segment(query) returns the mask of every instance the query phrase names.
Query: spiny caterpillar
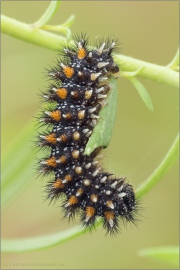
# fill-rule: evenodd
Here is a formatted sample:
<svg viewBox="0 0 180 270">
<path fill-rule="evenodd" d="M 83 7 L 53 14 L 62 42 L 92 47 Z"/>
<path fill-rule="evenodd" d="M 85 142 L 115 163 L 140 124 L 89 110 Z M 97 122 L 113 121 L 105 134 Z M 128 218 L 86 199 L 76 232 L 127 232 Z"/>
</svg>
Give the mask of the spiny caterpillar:
<svg viewBox="0 0 180 270">
<path fill-rule="evenodd" d="M 88 141 L 93 131 L 99 120 L 99 112 L 103 106 L 109 106 L 105 102 L 108 92 L 112 90 L 109 83 L 110 78 L 118 73 L 119 69 L 112 57 L 112 53 L 116 47 L 116 43 L 114 39 L 109 38 L 99 41 L 95 49 L 91 49 L 88 44 L 88 39 L 86 35 L 82 34 L 75 38 L 73 45 L 65 45 L 62 49 L 61 56 L 63 56 L 56 67 L 48 72 L 54 83 L 49 86 L 43 96 L 47 102 L 54 103 L 56 107 L 45 110 L 40 118 L 40 122 L 48 128 L 46 132 L 40 133 L 40 137 L 38 141 L 39 146 L 43 148 L 47 148 L 51 151 L 49 156 L 40 161 L 40 172 L 43 174 L 53 173 L 53 177 L 47 186 L 47 196 L 50 200 L 59 199 L 60 195 L 63 195 L 64 201 L 62 205 L 64 212 L 64 217 L 69 219 L 78 214 L 80 215 L 81 224 L 86 228 L 92 228 L 98 216 L 102 218 L 103 226 L 107 233 L 115 233 L 119 231 L 121 221 L 134 222 L 137 204 L 133 188 L 130 184 L 125 182 L 125 178 L 116 178 L 110 173 L 103 171 L 96 158 L 102 147 L 95 149 L 89 156 L 84 153 Z"/>
</svg>

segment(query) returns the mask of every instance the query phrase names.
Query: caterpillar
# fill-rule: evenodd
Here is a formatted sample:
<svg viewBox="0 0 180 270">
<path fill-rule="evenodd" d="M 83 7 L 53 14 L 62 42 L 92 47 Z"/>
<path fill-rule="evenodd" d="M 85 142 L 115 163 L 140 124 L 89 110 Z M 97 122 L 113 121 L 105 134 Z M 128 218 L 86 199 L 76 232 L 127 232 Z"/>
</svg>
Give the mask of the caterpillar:
<svg viewBox="0 0 180 270">
<path fill-rule="evenodd" d="M 104 106 L 108 106 L 105 101 L 108 94 L 112 90 L 109 83 L 110 79 L 115 76 L 119 72 L 119 68 L 113 59 L 113 53 L 117 46 L 115 38 L 108 38 L 98 41 L 94 50 L 89 45 L 89 39 L 86 34 L 80 34 L 74 38 L 74 45 L 63 45 L 60 52 L 60 60 L 55 68 L 48 70 L 48 75 L 53 82 L 43 94 L 44 100 L 52 105 L 48 108 L 43 110 L 39 120 L 47 129 L 39 134 L 38 142 L 39 148 L 46 148 L 50 150 L 50 155 L 40 160 L 40 173 L 54 175 L 48 183 L 46 187 L 47 197 L 50 201 L 57 200 L 62 196 L 63 199 L 62 206 L 65 218 L 71 219 L 77 214 L 80 218 L 80 222 L 84 228 L 93 228 L 98 217 L 102 220 L 103 226 L 106 232 L 112 234 L 116 233 L 120 230 L 122 221 L 134 222 L 137 208 L 137 200 L 132 185 L 126 182 L 125 178 L 116 178 L 110 173 L 103 170 L 97 157 L 103 147 L 98 147 L 89 155 L 85 155 L 85 149 L 89 139 L 93 133 L 94 127 L 98 124 L 100 111 Z"/>
</svg>

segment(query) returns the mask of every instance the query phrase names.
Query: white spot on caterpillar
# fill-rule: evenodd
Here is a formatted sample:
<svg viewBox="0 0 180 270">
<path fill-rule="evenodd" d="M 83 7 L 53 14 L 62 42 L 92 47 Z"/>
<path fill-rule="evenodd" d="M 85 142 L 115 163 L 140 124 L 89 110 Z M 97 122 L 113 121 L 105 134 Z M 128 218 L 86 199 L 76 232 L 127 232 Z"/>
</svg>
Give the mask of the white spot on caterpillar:
<svg viewBox="0 0 180 270">
<path fill-rule="evenodd" d="M 117 181 L 115 181 L 112 185 L 111 183 L 111 187 L 114 189 L 116 187 L 117 183 Z"/>
<path fill-rule="evenodd" d="M 62 68 L 66 68 L 66 66 L 62 63 L 60 64 Z"/>
<path fill-rule="evenodd" d="M 101 68 L 107 65 L 109 63 L 107 62 L 99 62 L 97 66 L 99 68 Z"/>
<path fill-rule="evenodd" d="M 95 171 L 94 172 L 93 174 L 92 172 L 92 176 L 96 176 L 101 168 L 100 167 Z"/>
<path fill-rule="evenodd" d="M 99 94 L 98 93 L 98 97 L 97 95 L 98 99 L 103 99 L 107 97 L 107 95 Z"/>
<path fill-rule="evenodd" d="M 107 179 L 107 177 L 105 176 L 99 180 L 101 181 L 99 182 L 104 183 Z"/>
<path fill-rule="evenodd" d="M 85 165 L 85 168 L 88 169 L 91 167 L 91 163 L 89 163 Z"/>
<path fill-rule="evenodd" d="M 125 194 L 127 193 L 123 192 L 117 195 L 121 198 L 122 198 L 127 195 Z"/>
<path fill-rule="evenodd" d="M 93 114 L 92 113 L 90 117 L 92 118 L 96 118 L 96 119 L 100 118 L 100 116 Z"/>
<path fill-rule="evenodd" d="M 94 81 L 102 74 L 100 73 L 92 73 L 91 76 L 91 80 Z"/>
<path fill-rule="evenodd" d="M 87 215 L 85 219 L 85 222 L 88 222 L 91 217 L 88 215 Z"/>
<path fill-rule="evenodd" d="M 96 111 L 96 107 L 89 109 L 88 112 L 91 113 L 95 111 Z"/>
<path fill-rule="evenodd" d="M 99 55 L 101 55 L 104 49 L 105 45 L 105 43 L 103 43 L 99 49 L 98 51 Z"/>
<path fill-rule="evenodd" d="M 100 92 L 104 91 L 104 87 L 102 87 L 100 88 L 95 90 L 96 93 L 100 93 Z"/>
<path fill-rule="evenodd" d="M 110 218 L 108 221 L 111 227 L 115 226 L 114 225 L 113 219 Z"/>
<path fill-rule="evenodd" d="M 46 139 L 46 136 L 40 135 L 39 137 L 43 139 Z"/>
</svg>

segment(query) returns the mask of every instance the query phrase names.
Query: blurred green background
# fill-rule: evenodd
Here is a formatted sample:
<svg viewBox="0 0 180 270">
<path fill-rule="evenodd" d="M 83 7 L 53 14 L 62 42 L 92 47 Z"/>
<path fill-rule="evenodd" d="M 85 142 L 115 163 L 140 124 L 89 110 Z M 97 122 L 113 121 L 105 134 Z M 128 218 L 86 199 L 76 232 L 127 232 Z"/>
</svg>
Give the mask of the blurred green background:
<svg viewBox="0 0 180 270">
<path fill-rule="evenodd" d="M 116 238 L 105 237 L 101 227 L 91 234 L 88 233 L 58 246 L 40 251 L 20 254 L 2 254 L 2 269 L 95 269 L 170 269 L 171 265 L 158 263 L 138 256 L 138 251 L 144 248 L 166 245 L 178 245 L 178 222 L 179 218 L 178 199 L 178 164 L 176 163 L 169 171 L 162 180 L 142 201 L 142 216 L 137 228 L 129 226 L 123 229 L 123 233 Z M 104 154 L 104 167 L 118 176 L 126 175 L 128 180 L 136 187 L 149 176 L 165 155 L 172 143 L 178 131 L 178 90 L 165 85 L 158 84 L 144 79 L 140 79 L 148 90 L 153 102 L 155 110 L 151 113 L 144 105 L 137 92 L 127 79 L 122 78 L 118 80 L 119 93 L 118 112 L 111 144 Z M 178 2 L 171 1 L 63 1 L 57 13 L 50 24 L 61 24 L 72 14 L 77 15 L 72 29 L 72 33 L 86 32 L 92 36 L 105 36 L 113 34 L 122 40 L 122 53 L 132 57 L 161 65 L 165 65 L 169 63 L 176 52 L 178 45 Z M 2 155 L 6 152 L 9 142 L 20 133 L 22 128 L 29 122 L 33 122 L 40 105 L 37 93 L 45 88 L 47 82 L 43 77 L 43 70 L 55 61 L 55 52 L 45 49 L 2 35 L 2 97 L 1 101 L 2 123 Z M 64 230 L 74 225 L 67 222 L 62 222 L 58 203 L 54 206 L 43 202 L 42 186 L 46 183 L 36 178 L 34 168 L 30 168 L 32 178 L 22 193 L 17 196 L 2 212 L 2 238 L 21 238 L 53 233 Z M 27 23 L 32 23 L 38 19 L 49 5 L 49 1 L 3 1 L 1 5 L 2 13 L 8 16 Z M 30 147 L 24 150 L 28 156 L 31 151 Z M 7 164 L 10 171 L 13 164 Z M 29 141 L 34 140 L 30 136 Z"/>
</svg>

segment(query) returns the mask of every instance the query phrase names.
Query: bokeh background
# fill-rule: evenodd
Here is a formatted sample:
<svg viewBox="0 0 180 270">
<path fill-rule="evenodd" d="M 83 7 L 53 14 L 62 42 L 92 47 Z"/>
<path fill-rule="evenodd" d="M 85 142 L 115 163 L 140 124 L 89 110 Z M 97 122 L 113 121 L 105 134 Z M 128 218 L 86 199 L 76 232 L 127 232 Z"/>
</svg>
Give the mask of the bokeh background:
<svg viewBox="0 0 180 270">
<path fill-rule="evenodd" d="M 95 269 L 166 269 L 172 266 L 143 258 L 138 255 L 140 249 L 168 245 L 178 245 L 178 222 L 179 218 L 178 199 L 178 162 L 168 172 L 161 181 L 142 201 L 142 218 L 137 227 L 127 226 L 123 233 L 116 238 L 105 237 L 101 227 L 91 234 L 88 233 L 58 246 L 43 250 L 19 254 L 2 254 L 2 269 Z M 136 188 L 147 178 L 160 162 L 170 147 L 178 131 L 178 90 L 169 86 L 155 83 L 144 79 L 140 79 L 148 90 L 153 102 L 155 110 L 151 112 L 147 109 L 135 89 L 127 79 L 121 78 L 118 82 L 119 94 L 117 118 L 110 147 L 104 153 L 104 167 L 119 176 L 126 175 L 128 179 Z M 178 1 L 63 1 L 57 13 L 49 24 L 61 24 L 73 13 L 76 17 L 71 33 L 86 32 L 92 36 L 105 36 L 113 34 L 122 40 L 122 53 L 132 57 L 161 65 L 165 65 L 169 63 L 175 54 L 178 46 Z M 47 82 L 43 78 L 43 69 L 55 61 L 55 52 L 26 43 L 2 34 L 2 80 L 1 84 L 2 88 L 1 110 L 2 114 L 2 156 L 13 137 L 19 135 L 24 126 L 33 120 L 40 106 L 37 93 L 45 88 Z M 19 238 L 50 234 L 68 229 L 74 225 L 60 220 L 60 211 L 57 202 L 55 207 L 42 200 L 42 182 L 34 175 L 34 168 L 29 168 L 32 175 L 31 181 L 26 184 L 24 190 L 2 211 L 2 238 Z M 1 5 L 2 13 L 8 16 L 27 23 L 32 23 L 38 19 L 49 5 L 49 1 L 3 1 Z M 23 149 L 28 155 L 32 149 Z M 11 171 L 12 164 L 7 164 Z M 34 140 L 30 136 L 29 141 Z"/>
</svg>

